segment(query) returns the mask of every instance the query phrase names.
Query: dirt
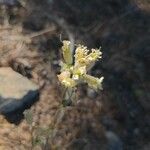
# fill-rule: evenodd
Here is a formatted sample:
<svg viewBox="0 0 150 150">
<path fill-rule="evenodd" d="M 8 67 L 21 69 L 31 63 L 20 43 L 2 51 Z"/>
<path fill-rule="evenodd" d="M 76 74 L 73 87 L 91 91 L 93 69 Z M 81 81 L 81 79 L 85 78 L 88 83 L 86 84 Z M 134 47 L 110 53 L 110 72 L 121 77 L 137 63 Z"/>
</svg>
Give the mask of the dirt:
<svg viewBox="0 0 150 150">
<path fill-rule="evenodd" d="M 149 101 L 150 97 L 149 92 L 150 88 L 149 67 L 149 61 L 150 55 L 149 51 L 150 29 L 150 23 L 149 19 L 150 15 L 149 8 L 150 4 L 149 0 L 121 1 L 117 0 L 100 0 L 90 0 L 83 2 L 76 0 L 71 1 L 67 0 L 57 1 L 40 0 L 28 1 L 24 0 L 20 5 L 12 6 L 7 6 L 5 18 L 2 14 L 0 21 L 3 30 L 0 29 L 0 38 L 8 37 L 8 35 L 12 35 L 13 39 L 19 36 L 19 42 L 14 39 L 12 44 L 9 40 L 0 43 L 0 53 L 2 57 L 0 59 L 0 66 L 10 66 L 16 71 L 22 74 L 38 84 L 41 88 L 39 101 L 30 108 L 33 116 L 34 124 L 43 128 L 51 128 L 51 133 L 47 144 L 47 149 L 66 149 L 71 150 L 86 149 L 108 149 L 109 141 L 106 136 L 109 130 L 119 138 L 123 145 L 123 149 L 128 150 L 138 150 L 149 149 L 150 121 L 149 111 L 150 105 Z M 91 73 L 96 76 L 104 75 L 103 91 L 98 93 L 94 99 L 88 97 L 88 89 L 84 86 L 79 87 L 79 97 L 78 104 L 74 106 L 69 106 L 63 109 L 61 106 L 60 87 L 56 75 L 59 71 L 59 65 L 61 43 L 61 39 L 67 39 L 71 40 L 75 39 L 76 43 L 84 44 L 91 48 L 97 48 L 102 47 L 103 59 L 95 65 Z M 39 145 L 33 148 L 31 144 L 32 139 L 31 130 L 25 119 L 17 120 L 17 111 L 10 124 L 2 115 L 0 119 L 1 126 L 0 131 L 0 149 L 4 150 L 15 149 L 13 150 L 22 149 L 40 149 Z M 2 23 L 7 17 L 7 13 L 9 17 L 9 27 Z M 34 35 L 33 38 L 29 38 L 29 35 Z M 48 28 L 50 31 L 45 32 Z M 42 149 L 46 149 L 44 146 Z"/>
</svg>

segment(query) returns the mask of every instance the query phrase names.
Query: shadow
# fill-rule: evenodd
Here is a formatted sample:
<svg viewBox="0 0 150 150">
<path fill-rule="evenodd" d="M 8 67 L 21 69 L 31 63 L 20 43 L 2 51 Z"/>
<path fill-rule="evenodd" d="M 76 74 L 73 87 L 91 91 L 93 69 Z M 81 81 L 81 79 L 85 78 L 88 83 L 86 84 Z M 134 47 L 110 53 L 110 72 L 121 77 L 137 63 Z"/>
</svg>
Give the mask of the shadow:
<svg viewBox="0 0 150 150">
<path fill-rule="evenodd" d="M 17 100 L 19 99 L 15 99 L 9 98 L 10 99 L 5 99 L 1 97 L 0 98 L 0 112 L 3 116 L 4 115 L 8 122 L 13 123 L 17 125 L 19 124 L 24 117 L 23 113 L 25 110 L 30 108 L 34 103 L 38 101 L 39 97 L 39 92 L 37 91 L 29 91 L 27 95 L 26 95 L 21 99 Z"/>
</svg>

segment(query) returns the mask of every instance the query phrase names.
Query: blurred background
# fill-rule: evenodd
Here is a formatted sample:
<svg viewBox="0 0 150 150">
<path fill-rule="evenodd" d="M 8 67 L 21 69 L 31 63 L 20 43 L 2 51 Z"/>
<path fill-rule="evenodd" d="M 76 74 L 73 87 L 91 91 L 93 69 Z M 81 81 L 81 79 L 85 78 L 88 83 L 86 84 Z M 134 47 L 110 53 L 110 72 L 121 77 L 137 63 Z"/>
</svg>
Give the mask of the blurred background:
<svg viewBox="0 0 150 150">
<path fill-rule="evenodd" d="M 22 33 L 26 35 L 30 35 L 50 29 L 56 28 L 52 33 L 48 31 L 41 35 L 33 37 L 30 45 L 30 49 L 35 49 L 39 57 L 33 58 L 39 60 L 33 62 L 42 82 L 51 84 L 55 84 L 55 73 L 59 72 L 60 49 L 62 45 L 61 40 L 70 40 L 75 43 L 85 45 L 89 48 L 97 48 L 101 47 L 103 53 L 103 57 L 100 61 L 96 63 L 91 72 L 92 75 L 99 77 L 104 75 L 103 90 L 96 93 L 85 87 L 80 87 L 80 104 L 74 108 L 68 108 L 65 119 L 58 128 L 59 132 L 66 127 L 70 134 L 70 138 L 66 138 L 59 133 L 53 143 L 59 144 L 60 149 L 77 150 L 146 150 L 150 149 L 150 67 L 149 69 L 150 61 L 150 0 L 19 0 L 0 0 L 1 11 L 0 18 L 0 22 L 3 27 L 5 19 L 12 27 L 16 26 L 22 28 Z M 47 68 L 49 74 L 48 78 L 40 74 L 43 68 Z M 45 95 L 56 93 L 57 96 L 57 89 L 52 92 L 47 92 Z M 50 103 L 51 107 L 55 102 L 51 101 Z M 5 5 L 5 12 L 2 10 Z M 42 99 L 49 99 L 46 96 Z M 59 143 L 61 140 L 66 142 Z M 29 61 L 33 63 L 32 58 Z M 15 65 L 11 64 L 12 68 Z M 51 68 L 49 63 L 51 61 Z M 21 72 L 19 68 L 17 71 Z M 43 103 L 47 103 L 45 100 Z"/>
</svg>

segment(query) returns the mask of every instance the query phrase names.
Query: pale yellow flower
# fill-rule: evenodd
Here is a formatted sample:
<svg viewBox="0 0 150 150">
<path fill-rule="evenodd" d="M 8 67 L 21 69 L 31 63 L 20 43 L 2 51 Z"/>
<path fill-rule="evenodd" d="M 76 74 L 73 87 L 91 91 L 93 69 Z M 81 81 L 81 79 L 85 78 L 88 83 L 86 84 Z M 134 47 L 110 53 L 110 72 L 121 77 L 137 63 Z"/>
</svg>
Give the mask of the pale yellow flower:
<svg viewBox="0 0 150 150">
<path fill-rule="evenodd" d="M 104 78 L 105 77 L 97 78 L 87 74 L 86 73 L 83 77 L 84 81 L 88 84 L 88 86 L 96 90 L 101 89 L 102 89 L 102 82 Z"/>
<path fill-rule="evenodd" d="M 59 81 L 63 82 L 61 81 L 65 80 L 63 79 L 70 78 L 71 75 L 69 71 L 65 71 L 61 72 L 58 76 L 57 74 Z"/>
<path fill-rule="evenodd" d="M 90 54 L 89 51 L 87 48 L 87 47 L 80 45 L 79 45 L 76 50 L 75 55 L 75 66 L 79 67 L 82 66 L 87 66 L 87 69 L 93 62 L 97 61 L 100 57 L 101 59 L 102 52 L 100 50 L 96 49 L 92 49 Z"/>
<path fill-rule="evenodd" d="M 62 83 L 64 86 L 72 88 L 76 86 L 76 83 L 73 79 L 69 78 L 64 78 L 66 79 L 62 80 Z"/>
<path fill-rule="evenodd" d="M 80 45 L 76 48 L 75 55 L 75 66 L 82 66 L 86 65 L 86 57 L 89 51 L 87 48 L 87 47 Z"/>
<path fill-rule="evenodd" d="M 66 64 L 71 65 L 73 61 L 72 54 L 72 53 L 70 49 L 70 41 L 63 41 L 62 51 L 63 53 L 63 57 Z"/>
<path fill-rule="evenodd" d="M 87 70 L 86 72 L 86 66 L 82 66 L 80 67 L 74 67 L 73 71 L 73 75 L 74 74 L 81 76 L 81 75 L 86 74 Z"/>
<path fill-rule="evenodd" d="M 102 89 L 102 85 L 103 77 L 99 78 L 97 78 L 87 74 L 87 72 L 90 68 L 96 61 L 102 57 L 102 53 L 100 50 L 96 49 L 92 49 L 91 52 L 87 49 L 87 47 L 80 45 L 78 45 L 75 51 L 75 55 L 74 56 L 75 60 L 74 64 L 72 64 L 73 58 L 70 48 L 70 42 L 68 41 L 63 41 L 63 45 L 62 50 L 65 63 L 61 62 L 61 72 L 59 76 L 58 74 L 58 78 L 59 80 L 64 86 L 73 88 L 74 87 L 79 83 L 85 82 L 89 85 L 88 86 L 96 90 L 101 89 Z"/>
<path fill-rule="evenodd" d="M 88 62 L 92 62 L 98 60 L 100 58 L 101 58 L 102 53 L 101 52 L 100 50 L 96 49 L 92 49 L 92 52 L 88 55 L 87 55 L 86 59 L 87 57 Z"/>
<path fill-rule="evenodd" d="M 63 71 L 63 73 L 62 71 L 60 75 L 57 75 L 59 80 L 64 86 L 69 87 L 75 87 L 76 85 L 75 81 L 74 80 L 70 78 L 71 74 L 69 71 Z"/>
</svg>

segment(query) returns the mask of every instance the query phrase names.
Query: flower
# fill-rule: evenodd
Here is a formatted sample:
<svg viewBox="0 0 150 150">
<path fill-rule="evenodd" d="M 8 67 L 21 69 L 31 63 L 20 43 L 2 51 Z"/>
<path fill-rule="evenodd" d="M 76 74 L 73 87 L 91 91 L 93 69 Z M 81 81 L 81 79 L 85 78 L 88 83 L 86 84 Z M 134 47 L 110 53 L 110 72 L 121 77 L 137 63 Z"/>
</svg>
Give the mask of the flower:
<svg viewBox="0 0 150 150">
<path fill-rule="evenodd" d="M 87 48 L 87 47 L 80 45 L 76 48 L 76 49 L 74 57 L 75 57 L 75 66 L 82 66 L 86 65 L 86 57 L 89 51 Z"/>
<path fill-rule="evenodd" d="M 67 78 L 70 78 L 71 75 L 69 71 L 65 71 L 61 72 L 61 74 L 57 75 L 59 80 L 62 81 Z"/>
<path fill-rule="evenodd" d="M 62 83 L 64 86 L 72 88 L 76 86 L 76 83 L 73 79 L 69 78 L 65 78 L 62 82 Z"/>
<path fill-rule="evenodd" d="M 74 80 L 70 78 L 71 75 L 69 71 L 64 71 L 59 75 L 57 75 L 59 80 L 64 86 L 69 87 L 75 87 L 76 84 Z"/>
<path fill-rule="evenodd" d="M 82 45 L 78 45 L 75 51 L 74 59 L 75 61 L 73 65 L 73 57 L 70 48 L 70 41 L 63 41 L 62 53 L 63 53 L 64 62 L 61 62 L 61 72 L 59 76 L 58 74 L 58 78 L 59 80 L 64 86 L 73 88 L 78 84 L 84 82 L 85 82 L 89 85 L 88 86 L 96 90 L 101 89 L 102 89 L 102 82 L 104 78 L 103 77 L 99 78 L 97 78 L 93 76 L 87 74 L 87 72 L 90 68 L 96 61 L 102 57 L 102 52 L 98 49 L 91 49 L 91 53 L 87 48 L 87 47 Z"/>
<path fill-rule="evenodd" d="M 66 64 L 71 65 L 73 61 L 72 57 L 72 53 L 70 49 L 70 41 L 63 41 L 62 51 L 64 60 Z"/>
<path fill-rule="evenodd" d="M 105 77 L 97 78 L 87 74 L 86 73 L 83 77 L 84 81 L 88 84 L 88 86 L 96 90 L 101 89 L 102 91 L 102 82 L 104 78 Z"/>
</svg>

